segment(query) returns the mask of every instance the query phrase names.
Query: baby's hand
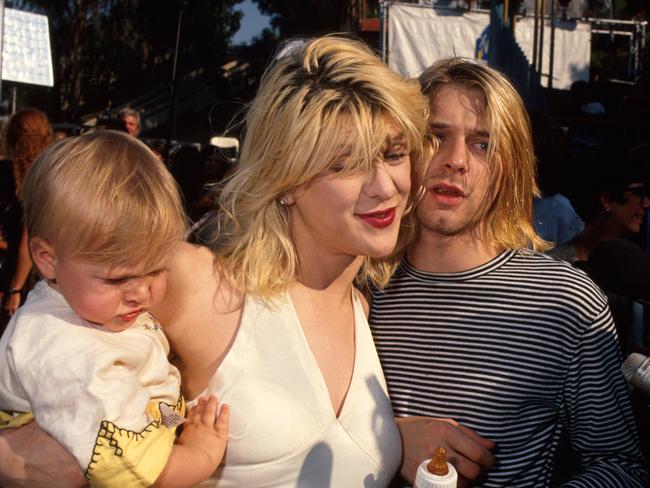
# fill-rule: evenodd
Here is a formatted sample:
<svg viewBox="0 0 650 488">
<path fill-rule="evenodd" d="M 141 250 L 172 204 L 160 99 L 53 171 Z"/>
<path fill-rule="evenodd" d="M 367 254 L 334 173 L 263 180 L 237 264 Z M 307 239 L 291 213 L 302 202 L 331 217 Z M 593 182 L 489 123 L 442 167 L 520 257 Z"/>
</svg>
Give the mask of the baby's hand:
<svg viewBox="0 0 650 488">
<path fill-rule="evenodd" d="M 229 405 L 223 404 L 217 416 L 217 398 L 212 395 L 208 397 L 200 397 L 197 403 L 189 410 L 188 421 L 183 425 L 184 429 L 177 443 L 189 448 L 204 452 L 208 456 L 209 462 L 213 464 L 215 469 L 222 460 L 227 441 L 229 418 Z"/>
</svg>

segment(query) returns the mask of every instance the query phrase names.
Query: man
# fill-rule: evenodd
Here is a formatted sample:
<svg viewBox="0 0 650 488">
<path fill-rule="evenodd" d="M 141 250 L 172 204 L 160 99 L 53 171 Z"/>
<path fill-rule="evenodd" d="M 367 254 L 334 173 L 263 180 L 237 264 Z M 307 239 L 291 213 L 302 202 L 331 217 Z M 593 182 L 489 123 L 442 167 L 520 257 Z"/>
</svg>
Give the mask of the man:
<svg viewBox="0 0 650 488">
<path fill-rule="evenodd" d="M 138 137 L 141 128 L 140 125 L 140 113 L 136 110 L 126 108 L 121 110 L 120 114 L 125 125 L 127 131 L 130 135 L 134 137 Z"/>
<path fill-rule="evenodd" d="M 430 128 L 440 146 L 430 161 L 425 180 L 426 193 L 417 210 L 417 234 L 387 289 L 374 292 L 370 320 L 406 451 L 402 475 L 412 482 L 418 464 L 442 444 L 461 475 L 461 486 L 476 478 L 474 486 L 545 487 L 551 484 L 560 434 L 567 434 L 584 467 L 571 486 L 612 487 L 648 486 L 650 475 L 644 466 L 626 386 L 620 372 L 621 354 L 605 296 L 582 272 L 527 248 L 543 249 L 544 243 L 532 228 L 531 201 L 536 190 L 534 157 L 528 119 L 520 97 L 503 76 L 488 67 L 454 59 L 436 63 L 419 77 L 430 100 Z"/>
</svg>

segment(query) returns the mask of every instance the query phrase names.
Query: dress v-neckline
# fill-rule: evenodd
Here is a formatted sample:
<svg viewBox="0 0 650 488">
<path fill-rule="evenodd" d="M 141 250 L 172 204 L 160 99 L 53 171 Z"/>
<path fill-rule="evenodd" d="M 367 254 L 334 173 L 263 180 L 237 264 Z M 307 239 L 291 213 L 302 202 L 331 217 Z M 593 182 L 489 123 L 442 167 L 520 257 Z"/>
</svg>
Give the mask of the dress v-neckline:
<svg viewBox="0 0 650 488">
<path fill-rule="evenodd" d="M 328 407 L 327 409 L 336 420 L 340 421 L 350 401 L 350 397 L 357 375 L 359 356 L 359 336 L 358 332 L 359 328 L 358 311 L 361 306 L 358 302 L 353 289 L 351 294 L 354 328 L 354 355 L 351 376 L 344 397 L 337 414 L 333 405 L 331 395 L 326 383 L 325 378 L 307 338 L 293 301 L 289 293 L 286 294 L 286 302 L 291 311 L 292 317 L 298 334 L 304 348 L 313 373 L 312 377 L 316 383 L 314 387 L 320 390 L 324 395 L 324 400 Z"/>
</svg>

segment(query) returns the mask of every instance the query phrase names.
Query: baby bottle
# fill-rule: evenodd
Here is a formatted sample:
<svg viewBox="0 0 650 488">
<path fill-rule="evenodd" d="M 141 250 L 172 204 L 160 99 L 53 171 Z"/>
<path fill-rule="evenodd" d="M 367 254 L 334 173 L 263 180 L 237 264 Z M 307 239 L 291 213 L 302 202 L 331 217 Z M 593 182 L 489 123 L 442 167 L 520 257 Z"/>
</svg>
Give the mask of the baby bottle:
<svg viewBox="0 0 650 488">
<path fill-rule="evenodd" d="M 457 473 L 454 467 L 446 461 L 446 451 L 444 447 L 439 447 L 431 460 L 426 460 L 421 463 L 417 471 L 414 488 L 456 488 L 457 484 Z"/>
</svg>

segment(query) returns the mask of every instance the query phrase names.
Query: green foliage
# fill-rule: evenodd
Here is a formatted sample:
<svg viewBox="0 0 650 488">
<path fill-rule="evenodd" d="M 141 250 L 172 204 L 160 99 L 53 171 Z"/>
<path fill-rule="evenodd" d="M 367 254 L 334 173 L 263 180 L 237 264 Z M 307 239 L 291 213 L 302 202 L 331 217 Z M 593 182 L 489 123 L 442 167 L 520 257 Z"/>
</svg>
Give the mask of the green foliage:
<svg viewBox="0 0 650 488">
<path fill-rule="evenodd" d="M 600 79 L 612 79 L 636 81 L 630 77 L 628 65 L 630 53 L 629 41 L 628 37 L 600 35 L 592 37 L 591 74 Z M 647 0 L 588 0 L 586 16 L 598 18 L 610 18 L 622 20 L 633 20 L 646 21 L 650 20 L 650 7 Z M 640 54 L 642 61 L 642 69 L 648 72 L 650 66 L 647 61 L 650 53 L 650 30 L 646 30 L 645 49 Z M 636 77 L 643 76 L 643 73 L 636 73 Z"/>
<path fill-rule="evenodd" d="M 610 18 L 626 20 L 632 19 L 647 20 L 648 10 L 648 4 L 647 0 L 587 0 L 586 7 L 586 16 L 590 17 L 605 18 Z"/>
<path fill-rule="evenodd" d="M 177 79 L 192 73 L 202 74 L 213 80 L 224 60 L 230 44 L 230 39 L 239 28 L 241 13 L 232 8 L 243 0 L 14 0 L 6 0 L 6 6 L 46 14 L 49 20 L 57 101 L 51 109 L 52 118 L 73 120 L 83 113 L 105 108 L 107 103 L 117 105 L 171 82 L 173 61 L 179 13 L 183 9 L 181 37 L 178 58 Z"/>
<path fill-rule="evenodd" d="M 295 36 L 308 36 L 321 35 L 327 33 L 348 30 L 347 21 L 350 9 L 355 2 L 348 0 L 254 0 L 261 12 L 271 17 L 271 25 L 279 31 L 280 38 L 284 39 Z"/>
</svg>

